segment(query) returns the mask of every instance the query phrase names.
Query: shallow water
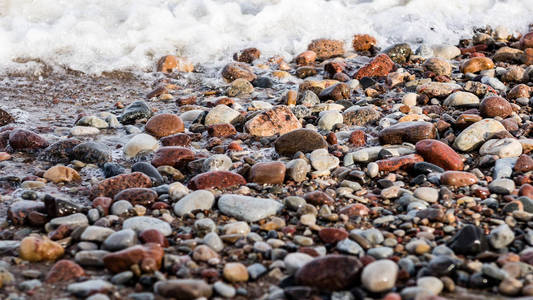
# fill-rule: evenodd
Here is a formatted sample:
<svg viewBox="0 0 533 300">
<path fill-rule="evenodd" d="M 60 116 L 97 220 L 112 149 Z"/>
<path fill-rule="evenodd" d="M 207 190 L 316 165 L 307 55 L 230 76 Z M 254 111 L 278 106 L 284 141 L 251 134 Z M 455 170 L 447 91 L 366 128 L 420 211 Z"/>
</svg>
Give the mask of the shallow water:
<svg viewBox="0 0 533 300">
<path fill-rule="evenodd" d="M 181 54 L 198 63 L 219 65 L 230 58 L 234 51 L 251 46 L 257 47 L 266 55 L 281 54 L 287 57 L 305 49 L 311 39 L 326 37 L 346 40 L 348 46 L 354 33 L 368 33 L 374 35 L 382 46 L 395 42 L 426 43 L 457 43 L 460 38 L 470 35 L 474 26 L 491 25 L 504 25 L 511 30 L 525 31 L 528 24 L 533 23 L 533 0 L 451 0 L 447 1 L 423 0 L 187 0 L 0 0 L 0 72 L 19 72 L 39 74 L 43 71 L 43 63 L 55 69 L 71 69 L 93 74 L 118 70 L 151 70 L 159 56 L 171 53 Z"/>
</svg>

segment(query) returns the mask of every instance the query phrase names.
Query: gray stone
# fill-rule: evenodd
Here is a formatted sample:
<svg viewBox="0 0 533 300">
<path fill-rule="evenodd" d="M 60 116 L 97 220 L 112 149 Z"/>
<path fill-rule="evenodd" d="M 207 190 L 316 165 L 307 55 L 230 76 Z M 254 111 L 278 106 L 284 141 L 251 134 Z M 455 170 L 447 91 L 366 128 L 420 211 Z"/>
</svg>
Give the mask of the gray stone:
<svg viewBox="0 0 533 300">
<path fill-rule="evenodd" d="M 67 288 L 68 292 L 75 295 L 79 297 L 85 297 L 96 292 L 102 292 L 110 290 L 113 286 L 112 284 L 106 281 L 99 279 L 94 280 L 90 280 L 82 282 L 69 284 Z"/>
<path fill-rule="evenodd" d="M 115 202 L 114 202 L 111 207 L 111 214 L 119 216 L 125 214 L 131 209 L 133 208 L 133 206 L 129 201 L 125 200 L 120 200 Z"/>
<path fill-rule="evenodd" d="M 281 203 L 271 199 L 257 198 L 246 196 L 230 194 L 226 194 L 221 196 L 218 202 L 218 207 L 223 214 L 234 217 L 240 220 L 244 220 L 250 222 L 255 222 L 277 213 L 283 206 Z"/>
<path fill-rule="evenodd" d="M 496 249 L 500 249 L 504 248 L 508 245 L 513 242 L 515 236 L 513 231 L 511 230 L 507 224 L 502 224 L 492 230 L 489 236 L 489 240 L 492 246 Z"/>
<path fill-rule="evenodd" d="M 398 270 L 398 266 L 392 260 L 378 260 L 369 264 L 364 268 L 361 276 L 361 280 L 364 287 L 368 290 L 372 292 L 384 292 L 389 290 L 393 288 L 395 284 L 397 276 Z"/>
<path fill-rule="evenodd" d="M 347 253 L 353 255 L 359 255 L 364 253 L 363 249 L 357 242 L 353 241 L 348 238 L 347 238 L 343 240 L 342 240 L 337 243 L 336 247 L 339 251 Z"/>
<path fill-rule="evenodd" d="M 515 184 L 513 180 L 509 179 L 501 178 L 503 179 L 496 179 L 489 184 L 489 191 L 493 193 L 506 195 L 512 193 L 515 188 Z"/>
<path fill-rule="evenodd" d="M 103 249 L 111 251 L 118 251 L 129 247 L 137 244 L 137 234 L 131 229 L 124 229 L 113 233 L 106 238 L 103 243 L 102 246 Z"/>
<path fill-rule="evenodd" d="M 86 226 L 89 224 L 88 219 L 84 214 L 80 213 L 75 213 L 77 214 L 74 214 L 62 217 L 55 218 L 51 220 L 50 219 L 49 225 L 54 229 L 60 226 L 61 225 L 68 225 L 72 227 L 79 227 Z"/>
<path fill-rule="evenodd" d="M 176 215 L 181 216 L 197 210 L 210 210 L 213 205 L 215 201 L 214 195 L 210 192 L 206 190 L 198 190 L 189 194 L 182 198 L 176 203 L 174 205 L 174 211 Z"/>
<path fill-rule="evenodd" d="M 115 231 L 109 228 L 97 226 L 88 226 L 83 232 L 81 236 L 81 240 L 85 241 L 102 242 L 110 235 L 115 232 Z"/>
<path fill-rule="evenodd" d="M 439 190 L 429 187 L 418 187 L 414 192 L 414 196 L 419 199 L 423 200 L 429 203 L 434 203 L 438 201 L 439 195 Z"/>
<path fill-rule="evenodd" d="M 258 263 L 256 263 L 247 267 L 249 275 L 252 280 L 255 280 L 267 272 L 267 268 L 262 264 Z"/>
<path fill-rule="evenodd" d="M 76 263 L 77 263 L 84 267 L 104 267 L 103 257 L 111 252 L 103 250 L 83 250 L 85 251 L 80 251 L 76 253 L 75 258 Z"/>
<path fill-rule="evenodd" d="M 377 259 L 383 259 L 389 257 L 393 255 L 394 251 L 392 248 L 388 247 L 377 247 L 375 248 L 369 249 L 367 252 L 367 254 Z"/>
<path fill-rule="evenodd" d="M 223 297 L 228 298 L 232 298 L 236 295 L 236 291 L 234 287 L 223 282 L 219 281 L 218 281 L 214 283 L 213 287 L 217 294 L 221 295 Z"/>
<path fill-rule="evenodd" d="M 152 217 L 142 216 L 133 217 L 128 219 L 124 221 L 123 225 L 123 229 L 131 229 L 137 232 L 141 232 L 148 229 L 154 229 L 158 230 L 165 236 L 171 235 L 172 231 L 170 224 L 166 222 Z"/>
</svg>

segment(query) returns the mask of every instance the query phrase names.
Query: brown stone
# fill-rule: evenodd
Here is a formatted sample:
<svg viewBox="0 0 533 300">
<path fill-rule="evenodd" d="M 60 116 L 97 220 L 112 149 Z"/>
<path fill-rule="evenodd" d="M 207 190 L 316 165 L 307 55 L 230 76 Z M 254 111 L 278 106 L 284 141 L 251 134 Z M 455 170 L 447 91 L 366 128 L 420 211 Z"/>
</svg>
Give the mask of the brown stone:
<svg viewBox="0 0 533 300">
<path fill-rule="evenodd" d="M 491 96 L 482 100 L 480 104 L 479 110 L 481 114 L 485 117 L 489 117 L 490 118 L 498 116 L 503 118 L 507 117 L 512 114 L 513 110 L 511 104 L 505 99 L 501 97 L 497 96 Z"/>
<path fill-rule="evenodd" d="M 516 85 L 508 92 L 507 97 L 509 99 L 525 98 L 529 98 L 531 94 L 531 88 L 524 84 L 520 84 Z"/>
<path fill-rule="evenodd" d="M 295 72 L 296 77 L 303 79 L 308 77 L 317 75 L 318 72 L 316 68 L 311 66 L 302 66 L 298 68 L 297 68 Z"/>
<path fill-rule="evenodd" d="M 124 200 L 128 201 L 134 205 L 142 205 L 146 206 L 151 204 L 157 200 L 158 196 L 156 192 L 151 189 L 147 188 L 130 188 L 123 190 L 118 193 L 114 196 L 114 201 Z"/>
<path fill-rule="evenodd" d="M 318 96 L 323 101 L 330 100 L 339 101 L 337 100 L 349 99 L 351 95 L 350 91 L 350 87 L 345 83 L 338 83 L 322 90 Z"/>
<path fill-rule="evenodd" d="M 82 179 L 81 178 L 77 171 L 69 167 L 64 166 L 60 165 L 58 165 L 49 169 L 44 173 L 43 177 L 46 179 L 55 183 L 66 182 L 76 181 L 80 181 Z"/>
<path fill-rule="evenodd" d="M 150 178 L 146 175 L 140 172 L 134 172 L 130 174 L 123 174 L 112 177 L 104 180 L 93 186 L 91 193 L 91 199 L 102 196 L 109 197 L 114 197 L 114 195 L 125 189 L 130 188 L 139 187 L 144 188 L 148 188 L 152 187 L 152 182 Z"/>
<path fill-rule="evenodd" d="M 442 174 L 442 175 L 440 179 L 441 184 L 446 185 L 457 187 L 468 186 L 472 185 L 478 182 L 478 178 L 473 174 L 468 172 L 458 171 L 447 171 Z"/>
<path fill-rule="evenodd" d="M 202 298 L 209 299 L 212 294 L 212 287 L 206 283 L 202 280 L 194 279 L 180 279 L 178 280 L 171 280 L 159 281 L 154 285 L 154 289 L 155 293 L 163 297 L 171 298 L 177 300 L 192 300 Z"/>
<path fill-rule="evenodd" d="M 256 48 L 246 48 L 234 54 L 233 58 L 235 61 L 247 63 L 251 64 L 253 61 L 259 59 L 261 54 L 260 50 Z"/>
<path fill-rule="evenodd" d="M 166 165 L 176 167 L 183 167 L 189 162 L 195 159 L 195 155 L 193 151 L 189 149 L 183 147 L 173 146 L 165 146 L 158 149 L 152 159 L 151 163 L 156 167 L 162 166 Z"/>
<path fill-rule="evenodd" d="M 509 133 L 510 132 L 516 131 L 519 129 L 519 125 L 517 121 L 511 117 L 501 121 L 501 123 Z"/>
<path fill-rule="evenodd" d="M 180 117 L 176 115 L 172 114 L 165 113 L 163 114 L 155 115 L 146 123 L 145 128 L 146 132 L 158 138 L 163 137 L 182 132 L 184 131 L 184 124 Z"/>
<path fill-rule="evenodd" d="M 213 249 L 206 245 L 198 245 L 194 250 L 192 254 L 192 258 L 196 261 L 203 262 L 207 262 L 212 259 L 219 258 L 219 255 Z"/>
<path fill-rule="evenodd" d="M 304 199 L 309 203 L 315 205 L 324 205 L 322 204 L 330 205 L 334 203 L 335 202 L 333 198 L 332 198 L 327 194 L 321 191 L 314 191 L 312 192 L 307 193 L 304 195 Z"/>
<path fill-rule="evenodd" d="M 226 123 L 222 124 L 217 124 L 208 126 L 207 131 L 208 129 L 208 135 L 211 137 L 226 137 L 231 136 L 237 134 L 237 132 L 235 128 L 232 124 Z"/>
<path fill-rule="evenodd" d="M 347 290 L 351 287 L 357 284 L 358 277 L 363 265 L 358 259 L 352 256 L 340 255 L 327 255 L 322 257 L 316 258 L 306 264 L 297 271 L 295 275 L 295 281 L 301 285 L 311 286 L 323 290 Z"/>
<path fill-rule="evenodd" d="M 437 57 L 433 57 L 426 60 L 422 65 L 425 70 L 433 73 L 438 76 L 443 75 L 450 76 L 452 71 L 452 67 L 450 63 L 448 63 L 445 59 Z"/>
<path fill-rule="evenodd" d="M 529 32 L 521 37 L 520 41 L 520 45 L 522 49 L 531 48 L 533 48 L 533 32 Z"/>
<path fill-rule="evenodd" d="M 235 79 L 242 78 L 248 81 L 252 81 L 257 78 L 252 69 L 248 64 L 237 62 L 233 62 L 228 64 L 223 68 L 222 73 L 223 78 L 228 82 L 233 82 Z"/>
<path fill-rule="evenodd" d="M 491 59 L 487 57 L 474 57 L 463 62 L 460 69 L 462 73 L 476 73 L 485 70 L 493 69 L 495 66 Z"/>
<path fill-rule="evenodd" d="M 355 216 L 363 217 L 368 215 L 370 211 L 368 207 L 363 204 L 359 203 L 355 203 L 343 208 L 338 213 L 343 214 L 350 217 L 357 217 Z"/>
<path fill-rule="evenodd" d="M 434 139 L 437 132 L 435 126 L 431 123 L 423 121 L 418 121 L 414 122 L 401 122 L 386 128 L 382 130 L 379 134 L 379 139 L 381 144 L 400 144 L 405 142 L 414 143 L 424 139 Z"/>
<path fill-rule="evenodd" d="M 52 284 L 60 282 L 65 282 L 73 280 L 86 275 L 84 270 L 81 266 L 74 262 L 69 260 L 60 260 L 54 264 L 54 265 L 46 275 L 45 283 Z"/>
<path fill-rule="evenodd" d="M 253 165 L 250 171 L 250 182 L 253 182 L 261 184 L 283 184 L 285 176 L 286 168 L 285 164 L 281 162 L 264 162 L 262 163 L 257 163 Z"/>
<path fill-rule="evenodd" d="M 0 110 L 0 126 L 3 126 L 8 124 L 11 123 L 15 122 L 14 118 L 7 112 L 5 110 L 1 109 Z"/>
<path fill-rule="evenodd" d="M 533 160 L 529 155 L 523 154 L 521 155 L 520 155 L 516 162 L 514 167 L 514 171 L 518 173 L 524 173 L 533 170 Z"/>
<path fill-rule="evenodd" d="M 310 152 L 314 150 L 323 148 L 327 148 L 327 144 L 323 137 L 316 131 L 311 129 L 301 128 L 289 132 L 281 136 L 274 142 L 274 146 L 277 152 L 282 155 L 289 156 L 295 153 L 300 151 L 305 153 Z"/>
<path fill-rule="evenodd" d="M 261 137 L 272 136 L 278 134 L 284 134 L 302 127 L 300 122 L 287 106 L 275 106 L 275 107 L 259 114 L 252 118 L 251 120 L 247 121 L 245 125 L 247 132 L 254 136 L 263 136 Z"/>
<path fill-rule="evenodd" d="M 415 164 L 415 163 L 424 161 L 420 155 L 416 154 L 410 154 L 408 155 L 393 157 L 376 161 L 378 165 L 380 171 L 386 172 L 390 172 L 398 170 L 401 168 L 408 168 Z"/>
<path fill-rule="evenodd" d="M 318 233 L 321 240 L 325 243 L 331 244 L 346 239 L 348 236 L 348 232 L 345 230 L 341 228 L 322 228 Z"/>
<path fill-rule="evenodd" d="M 316 53 L 318 59 L 321 60 L 327 59 L 332 57 L 341 56 L 344 54 L 344 42 L 340 40 L 322 39 L 318 39 L 312 41 L 308 46 L 308 50 L 312 51 Z"/>
<path fill-rule="evenodd" d="M 460 155 L 456 153 L 453 149 L 444 143 L 437 140 L 427 139 L 426 140 L 422 140 L 416 143 L 416 149 L 417 153 L 423 157 L 425 161 L 432 163 L 445 169 L 446 170 L 455 170 L 460 171 L 464 169 L 463 161 Z"/>
<path fill-rule="evenodd" d="M 36 212 L 45 213 L 45 207 L 44 203 L 39 201 L 24 200 L 20 200 L 12 203 L 9 207 L 7 213 L 8 219 L 15 225 L 20 226 L 28 223 L 28 217 L 32 212 Z"/>
<path fill-rule="evenodd" d="M 249 275 L 248 276 L 248 271 L 245 265 L 241 264 L 243 263 L 233 262 L 235 263 L 228 263 L 224 266 L 223 270 L 223 274 L 224 278 L 225 279 L 230 282 L 244 282 L 248 281 Z"/>
<path fill-rule="evenodd" d="M 148 272 L 155 271 L 160 269 L 164 253 L 163 250 L 159 244 L 151 243 L 143 245 L 138 245 L 127 248 L 123 250 L 107 254 L 103 257 L 103 261 L 106 268 L 112 272 L 117 273 L 129 270 L 132 265 L 137 264 L 141 266 L 147 266 L 150 268 L 142 270 Z"/>
<path fill-rule="evenodd" d="M 97 198 L 93 199 L 92 206 L 94 208 L 100 208 L 103 215 L 103 216 L 107 216 L 109 214 L 109 210 L 114 200 L 108 197 L 95 197 Z"/>
<path fill-rule="evenodd" d="M 533 186 L 529 184 L 526 183 L 521 186 L 519 190 L 519 196 L 525 196 L 529 198 L 533 199 Z"/>
<path fill-rule="evenodd" d="M 164 137 L 160 140 L 162 145 L 165 146 L 178 146 L 185 147 L 189 146 L 191 141 L 191 137 L 187 134 L 181 133 Z"/>
<path fill-rule="evenodd" d="M 354 130 L 350 135 L 349 139 L 349 143 L 354 147 L 362 147 L 366 145 L 366 140 L 364 131 L 360 130 Z"/>
<path fill-rule="evenodd" d="M 375 38 L 367 34 L 356 34 L 353 39 L 352 44 L 354 50 L 357 51 L 367 51 L 369 50 L 377 44 L 377 42 Z"/>
<path fill-rule="evenodd" d="M 188 184 L 189 188 L 194 190 L 203 189 L 209 189 L 214 188 L 223 189 L 235 186 L 243 185 L 247 183 L 245 179 L 239 174 L 228 171 L 212 171 L 210 172 L 202 173 L 197 175 L 190 180 Z"/>
<path fill-rule="evenodd" d="M 307 50 L 298 55 L 295 59 L 296 64 L 301 65 L 310 65 L 314 63 L 317 57 L 317 54 L 313 51 Z"/>
<path fill-rule="evenodd" d="M 331 61 L 324 65 L 324 71 L 327 72 L 330 76 L 334 76 L 335 74 L 343 72 L 346 66 L 346 63 L 343 61 Z"/>
<path fill-rule="evenodd" d="M 390 59 L 388 55 L 384 54 L 378 54 L 372 61 L 366 65 L 359 69 L 354 78 L 359 80 L 364 77 L 383 77 L 388 75 L 394 68 L 394 62 Z"/>
<path fill-rule="evenodd" d="M 59 244 L 51 240 L 46 237 L 34 236 L 29 236 L 24 238 L 21 242 L 19 250 L 19 254 L 21 259 L 33 262 L 46 261 L 54 261 L 63 255 L 64 251 L 63 247 Z"/>
<path fill-rule="evenodd" d="M 37 134 L 28 130 L 22 129 L 16 129 L 11 131 L 9 135 L 9 144 L 13 150 L 21 151 L 28 150 L 34 150 L 48 147 L 49 143 L 44 138 Z"/>
<path fill-rule="evenodd" d="M 167 239 L 159 230 L 155 229 L 148 229 L 143 231 L 139 234 L 139 238 L 141 242 L 145 244 L 152 243 L 160 245 L 162 248 L 166 248 L 170 245 Z"/>
<path fill-rule="evenodd" d="M 157 66 L 157 71 L 159 72 L 170 73 L 175 69 L 181 72 L 191 72 L 194 70 L 194 66 L 186 60 L 187 59 L 177 57 L 173 55 L 166 55 L 168 56 L 164 56 L 158 61 Z"/>
</svg>

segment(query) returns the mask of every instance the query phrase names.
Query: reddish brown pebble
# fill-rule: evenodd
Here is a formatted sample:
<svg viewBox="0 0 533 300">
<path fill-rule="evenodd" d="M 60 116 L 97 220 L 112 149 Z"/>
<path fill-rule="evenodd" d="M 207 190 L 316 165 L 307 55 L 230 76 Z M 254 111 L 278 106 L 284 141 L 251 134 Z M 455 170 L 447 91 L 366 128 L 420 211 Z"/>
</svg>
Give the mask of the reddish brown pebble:
<svg viewBox="0 0 533 300">
<path fill-rule="evenodd" d="M 295 275 L 296 282 L 301 285 L 311 286 L 323 290 L 344 290 L 348 289 L 356 284 L 359 273 L 362 268 L 362 263 L 356 258 L 352 256 L 342 255 L 327 255 L 322 257 L 316 258 L 306 264 L 297 271 Z"/>
<path fill-rule="evenodd" d="M 38 149 L 45 148 L 50 145 L 44 138 L 37 134 L 28 130 L 22 129 L 17 129 L 10 132 L 9 137 L 9 144 L 13 150 L 33 150 Z"/>
<path fill-rule="evenodd" d="M 423 121 L 413 121 L 411 122 L 401 122 L 386 128 L 382 130 L 379 134 L 379 139 L 381 144 L 400 144 L 404 142 L 415 143 L 421 140 L 426 139 L 434 139 L 437 132 L 435 126 L 431 123 Z"/>
<path fill-rule="evenodd" d="M 129 188 L 117 193 L 114 197 L 114 201 L 124 200 L 128 201 L 134 205 L 144 205 L 144 206 L 152 204 L 156 200 L 158 196 L 156 192 L 151 189 L 145 188 Z"/>
<path fill-rule="evenodd" d="M 321 240 L 326 243 L 332 244 L 347 238 L 349 233 L 345 231 L 347 230 L 335 228 L 322 228 L 318 233 Z"/>
<path fill-rule="evenodd" d="M 103 261 L 107 269 L 114 273 L 118 273 L 124 271 L 129 270 L 132 265 L 136 264 L 140 265 L 146 262 L 145 265 L 146 265 L 153 269 L 145 271 L 155 271 L 160 269 L 164 252 L 159 244 L 149 243 L 144 245 L 136 245 L 123 250 L 107 254 L 103 257 Z"/>
<path fill-rule="evenodd" d="M 243 149 L 241 145 L 237 142 L 234 141 L 232 142 L 228 145 L 227 150 L 236 151 L 242 151 Z"/>
<path fill-rule="evenodd" d="M 189 135 L 182 133 L 178 134 L 177 134 L 164 137 L 160 140 L 162 145 L 165 146 L 179 146 L 184 147 L 189 146 L 190 142 L 191 142 L 191 138 Z"/>
<path fill-rule="evenodd" d="M 354 147 L 361 147 L 366 145 L 365 133 L 361 130 L 354 130 L 350 135 L 349 140 L 350 144 Z"/>
<path fill-rule="evenodd" d="M 113 200 L 111 198 L 107 197 L 98 197 L 94 199 L 92 203 L 93 208 L 97 208 L 100 207 L 102 212 L 103 216 L 107 216 L 109 212 L 109 209 L 112 204 Z"/>
<path fill-rule="evenodd" d="M 166 146 L 158 149 L 155 154 L 151 162 L 155 167 L 163 166 L 166 165 L 176 167 L 180 167 L 184 166 L 189 162 L 195 159 L 195 155 L 193 151 L 189 149 L 183 147 L 173 146 Z"/>
<path fill-rule="evenodd" d="M 305 194 L 304 197 L 307 202 L 314 205 L 321 205 L 325 204 L 329 205 L 334 203 L 334 199 L 325 193 L 321 191 L 314 191 Z"/>
<path fill-rule="evenodd" d="M 533 186 L 529 184 L 524 184 L 520 187 L 519 192 L 519 196 L 525 196 L 529 198 L 533 199 Z"/>
<path fill-rule="evenodd" d="M 256 48 L 249 48 L 242 50 L 237 53 L 234 54 L 233 58 L 235 61 L 247 63 L 251 64 L 253 61 L 259 59 L 261 52 Z"/>
<path fill-rule="evenodd" d="M 104 180 L 95 185 L 92 189 L 90 197 L 92 199 L 102 196 L 109 197 L 114 197 L 114 195 L 123 190 L 129 188 L 139 187 L 144 188 L 148 188 L 152 187 L 152 182 L 150 178 L 146 175 L 140 172 L 134 172 L 130 174 L 123 174 L 112 177 Z"/>
<path fill-rule="evenodd" d="M 416 149 L 417 153 L 423 157 L 425 161 L 432 163 L 445 169 L 446 170 L 455 170 L 459 171 L 464 169 L 463 161 L 460 155 L 456 153 L 453 149 L 444 143 L 440 141 L 431 139 L 425 139 L 427 140 L 422 140 L 416 143 Z"/>
<path fill-rule="evenodd" d="M 148 229 L 143 231 L 139 234 L 139 238 L 144 244 L 150 243 L 154 243 L 159 245 L 164 248 L 168 247 L 169 245 L 167 238 L 159 231 L 156 229 Z"/>
<path fill-rule="evenodd" d="M 301 65 L 308 65 L 313 64 L 316 59 L 317 56 L 315 52 L 313 51 L 307 50 L 298 55 L 295 59 L 296 64 Z"/>
<path fill-rule="evenodd" d="M 245 179 L 239 174 L 228 171 L 212 171 L 196 175 L 190 180 L 188 184 L 189 188 L 194 190 L 216 188 L 223 189 L 235 186 L 242 185 L 247 183 Z"/>
<path fill-rule="evenodd" d="M 145 131 L 158 138 L 159 138 L 182 132 L 184 131 L 184 124 L 180 117 L 176 115 L 172 114 L 165 113 L 163 114 L 155 115 L 146 123 L 145 127 Z"/>
<path fill-rule="evenodd" d="M 521 37 L 520 41 L 520 45 L 522 48 L 523 49 L 529 48 L 533 48 L 533 32 L 529 32 Z"/>
<path fill-rule="evenodd" d="M 222 123 L 224 124 L 217 124 L 208 126 L 207 131 L 208 129 L 208 135 L 211 137 L 226 137 L 237 134 L 237 132 L 235 128 L 232 124 L 226 123 Z"/>
<path fill-rule="evenodd" d="M 286 171 L 286 167 L 284 163 L 280 162 L 265 162 L 253 165 L 250 171 L 250 182 L 253 182 L 263 184 L 282 184 L 284 180 Z"/>
<path fill-rule="evenodd" d="M 68 260 L 60 260 L 54 264 L 54 265 L 47 274 L 45 281 L 46 283 L 51 284 L 59 282 L 66 282 L 80 277 L 85 276 L 85 272 L 83 268 L 79 265 L 72 261 Z"/>
<path fill-rule="evenodd" d="M 394 66 L 394 62 L 390 59 L 388 55 L 384 54 L 379 54 L 369 63 L 361 68 L 356 74 L 354 78 L 359 80 L 364 77 L 381 77 L 386 76 L 393 70 Z"/>
<path fill-rule="evenodd" d="M 367 51 L 369 50 L 377 44 L 377 42 L 375 38 L 367 34 L 356 34 L 353 39 L 352 44 L 354 50 L 357 51 Z"/>
<path fill-rule="evenodd" d="M 440 178 L 441 184 L 456 187 L 469 186 L 478 182 L 478 179 L 474 174 L 466 172 L 460 171 L 445 171 Z"/>
<path fill-rule="evenodd" d="M 249 65 L 239 62 L 233 62 L 228 64 L 223 68 L 222 73 L 223 78 L 228 82 L 232 82 L 236 79 L 242 78 L 249 81 L 252 81 L 257 78 L 252 69 Z"/>
<path fill-rule="evenodd" d="M 406 155 L 397 157 L 393 157 L 386 159 L 376 161 L 379 168 L 379 171 L 390 172 L 398 170 L 401 168 L 405 168 L 410 167 L 416 163 L 424 161 L 424 160 L 420 155 L 416 154 Z"/>
<path fill-rule="evenodd" d="M 367 207 L 363 204 L 359 203 L 355 203 L 355 204 L 350 205 L 340 210 L 339 213 L 342 214 L 346 215 L 350 217 L 354 217 L 358 216 L 360 217 L 367 216 L 369 213 L 369 208 Z"/>
<path fill-rule="evenodd" d="M 499 117 L 505 118 L 511 115 L 513 111 L 510 103 L 505 99 L 501 97 L 497 96 L 491 96 L 484 99 L 480 104 L 479 110 L 482 115 L 489 118 L 500 116 Z"/>
<path fill-rule="evenodd" d="M 322 39 L 314 40 L 308 45 L 308 50 L 314 51 L 316 53 L 319 60 L 323 60 L 331 57 L 340 56 L 344 54 L 344 42 L 340 40 Z"/>
<path fill-rule="evenodd" d="M 329 132 L 331 133 L 328 133 L 326 140 L 328 143 L 328 144 L 332 145 L 336 145 L 338 143 L 336 134 L 333 132 Z"/>
<path fill-rule="evenodd" d="M 520 173 L 524 173 L 533 170 L 533 160 L 529 155 L 523 154 L 517 159 L 517 160 L 514 167 L 514 171 Z"/>
</svg>

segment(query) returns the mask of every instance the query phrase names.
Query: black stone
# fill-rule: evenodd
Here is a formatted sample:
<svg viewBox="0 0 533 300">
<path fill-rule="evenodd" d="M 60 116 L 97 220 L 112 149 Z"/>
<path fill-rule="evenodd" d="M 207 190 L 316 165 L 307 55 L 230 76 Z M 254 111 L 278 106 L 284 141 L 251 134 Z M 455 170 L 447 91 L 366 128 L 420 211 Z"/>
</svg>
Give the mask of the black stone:
<svg viewBox="0 0 533 300">
<path fill-rule="evenodd" d="M 86 211 L 83 207 L 79 205 L 69 201 L 57 198 L 47 194 L 44 198 L 45 209 L 49 217 L 53 218 L 71 215 L 71 214 L 78 213 Z"/>
<path fill-rule="evenodd" d="M 418 174 L 440 173 L 442 173 L 446 170 L 438 166 L 431 163 L 425 162 L 418 162 L 413 165 L 413 171 Z"/>
<path fill-rule="evenodd" d="M 405 43 L 400 43 L 402 44 L 396 44 L 384 50 L 383 52 L 388 55 L 391 59 L 393 61 L 396 63 L 403 64 L 409 61 L 410 56 L 412 52 L 411 48 L 410 48 L 409 44 Z"/>
<path fill-rule="evenodd" d="M 410 183 L 412 186 L 416 185 L 420 185 L 426 181 L 426 176 L 422 174 L 420 174 L 411 180 Z"/>
<path fill-rule="evenodd" d="M 395 155 L 392 152 L 386 149 L 381 149 L 378 154 L 378 159 L 387 159 L 392 157 Z"/>
<path fill-rule="evenodd" d="M 103 144 L 94 142 L 85 142 L 74 147 L 72 151 L 72 159 L 80 160 L 85 163 L 92 163 L 101 165 L 107 162 L 112 161 L 111 149 L 107 146 Z"/>
<path fill-rule="evenodd" d="M 483 289 L 490 288 L 499 284 L 499 281 L 493 278 L 486 276 L 481 273 L 476 273 L 470 276 L 469 284 L 469 287 L 479 289 Z"/>
<path fill-rule="evenodd" d="M 105 177 L 108 178 L 125 173 L 125 168 L 116 163 L 106 162 L 103 166 L 103 172 Z"/>
<path fill-rule="evenodd" d="M 288 300 L 298 300 L 311 299 L 311 297 L 314 293 L 313 289 L 309 287 L 303 286 L 295 286 L 291 287 L 288 287 L 284 289 L 284 293 Z"/>
<path fill-rule="evenodd" d="M 457 260 L 449 256 L 435 256 L 429 263 L 428 268 L 431 273 L 438 277 L 443 276 L 448 276 L 452 275 L 456 272 L 458 264 L 461 263 Z"/>
<path fill-rule="evenodd" d="M 383 189 L 393 186 L 394 184 L 391 180 L 385 179 L 379 179 L 377 182 L 378 186 Z"/>
<path fill-rule="evenodd" d="M 158 186 L 164 183 L 164 179 L 157 169 L 151 164 L 150 163 L 142 162 L 136 162 L 132 167 L 132 172 L 141 172 L 145 174 L 149 177 L 150 177 L 154 186 Z"/>
<path fill-rule="evenodd" d="M 251 82 L 254 87 L 265 88 L 272 88 L 273 84 L 273 81 L 268 77 L 257 77 L 256 79 Z"/>
<path fill-rule="evenodd" d="M 362 86 L 363 90 L 364 89 L 374 86 L 377 82 L 371 78 L 369 77 L 364 77 L 360 79 L 359 82 Z"/>
<path fill-rule="evenodd" d="M 464 227 L 448 242 L 448 246 L 457 254 L 474 255 L 486 251 L 488 248 L 488 243 L 484 233 L 482 229 L 470 224 L 469 224 Z"/>
<path fill-rule="evenodd" d="M 145 101 L 136 101 L 131 104 L 125 108 L 122 114 L 120 115 L 119 119 L 122 124 L 134 124 L 136 120 L 142 119 L 146 118 L 147 119 L 151 117 L 152 113 L 151 109 Z"/>
</svg>

